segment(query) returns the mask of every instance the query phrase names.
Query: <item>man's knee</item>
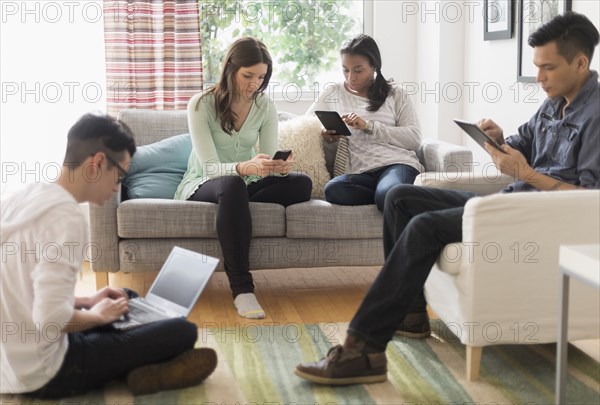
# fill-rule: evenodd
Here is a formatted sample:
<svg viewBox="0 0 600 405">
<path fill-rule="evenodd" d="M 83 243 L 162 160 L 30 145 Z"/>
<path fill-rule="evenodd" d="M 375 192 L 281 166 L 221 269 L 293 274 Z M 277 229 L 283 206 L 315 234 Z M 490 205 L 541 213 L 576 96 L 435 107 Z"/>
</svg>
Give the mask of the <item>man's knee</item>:
<svg viewBox="0 0 600 405">
<path fill-rule="evenodd" d="M 401 184 L 393 187 L 388 190 L 385 196 L 384 211 L 389 214 L 393 214 L 395 210 L 396 211 L 400 210 L 404 204 L 412 199 L 419 194 L 419 189 L 422 187 L 411 185 L 405 184 Z"/>
<path fill-rule="evenodd" d="M 413 217 L 408 224 L 406 229 L 409 233 L 411 240 L 425 244 L 433 249 L 439 249 L 447 244 L 460 241 L 462 222 L 462 217 L 457 215 L 452 215 L 447 211 L 432 211 L 419 214 Z"/>
<path fill-rule="evenodd" d="M 165 321 L 165 329 L 169 331 L 168 333 L 173 335 L 177 337 L 177 341 L 181 344 L 182 347 L 186 347 L 193 348 L 194 345 L 198 338 L 198 333 L 197 326 L 184 318 L 174 318 Z"/>
<path fill-rule="evenodd" d="M 409 223 L 409 226 L 419 233 L 424 234 L 430 234 L 435 233 L 435 229 L 439 226 L 438 219 L 439 215 L 435 212 L 425 212 L 417 215 L 413 217 Z"/>
<path fill-rule="evenodd" d="M 387 191 L 386 196 L 386 200 L 395 200 L 410 199 L 420 195 L 423 188 L 421 186 L 417 186 L 410 184 L 399 184 L 392 187 Z"/>
</svg>

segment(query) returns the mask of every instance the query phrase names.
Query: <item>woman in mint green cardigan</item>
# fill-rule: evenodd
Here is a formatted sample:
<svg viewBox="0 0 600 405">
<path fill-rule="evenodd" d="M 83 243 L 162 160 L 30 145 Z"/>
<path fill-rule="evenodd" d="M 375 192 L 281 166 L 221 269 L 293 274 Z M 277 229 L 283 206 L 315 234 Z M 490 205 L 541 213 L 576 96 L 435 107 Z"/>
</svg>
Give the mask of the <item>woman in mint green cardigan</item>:
<svg viewBox="0 0 600 405">
<path fill-rule="evenodd" d="M 276 203 L 286 206 L 310 200 L 312 181 L 307 175 L 290 172 L 291 158 L 286 161 L 270 159 L 278 149 L 278 120 L 276 107 L 264 92 L 272 73 L 272 60 L 265 45 L 259 40 L 246 36 L 233 43 L 226 56 L 219 82 L 205 93 L 199 93 L 192 97 L 188 105 L 188 121 L 193 147 L 188 163 L 188 167 L 175 195 L 175 199 L 217 203 L 217 232 L 223 253 L 225 270 L 229 280 L 238 314 L 247 318 L 264 318 L 264 313 L 254 294 L 254 284 L 249 268 L 249 251 L 252 228 L 249 201 Z M 256 154 L 254 148 L 258 141 L 260 153 Z"/>
</svg>

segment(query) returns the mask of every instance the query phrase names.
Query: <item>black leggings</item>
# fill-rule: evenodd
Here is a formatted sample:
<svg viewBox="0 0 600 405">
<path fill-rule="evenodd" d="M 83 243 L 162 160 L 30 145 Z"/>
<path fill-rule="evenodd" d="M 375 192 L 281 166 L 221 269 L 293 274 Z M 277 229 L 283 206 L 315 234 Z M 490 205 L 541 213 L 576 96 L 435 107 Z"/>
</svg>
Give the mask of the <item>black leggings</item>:
<svg viewBox="0 0 600 405">
<path fill-rule="evenodd" d="M 218 204 L 216 223 L 217 231 L 223 254 L 225 271 L 228 277 L 234 298 L 238 295 L 244 293 L 252 293 L 254 289 L 253 279 L 249 269 L 249 253 L 252 230 L 249 202 L 277 203 L 286 207 L 293 204 L 304 202 L 310 199 L 312 184 L 311 178 L 303 174 L 294 172 L 283 177 L 269 176 L 247 186 L 240 176 L 227 176 L 209 180 L 202 184 L 188 200 L 214 203 Z"/>
</svg>

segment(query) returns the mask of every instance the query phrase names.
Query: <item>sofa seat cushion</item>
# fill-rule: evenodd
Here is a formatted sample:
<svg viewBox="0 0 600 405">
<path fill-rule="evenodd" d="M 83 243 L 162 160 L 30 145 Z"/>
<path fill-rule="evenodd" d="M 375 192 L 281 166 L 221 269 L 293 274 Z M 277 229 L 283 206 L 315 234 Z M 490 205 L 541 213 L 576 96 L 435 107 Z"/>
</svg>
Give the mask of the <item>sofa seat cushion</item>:
<svg viewBox="0 0 600 405">
<path fill-rule="evenodd" d="M 287 237 L 304 239 L 308 238 L 319 239 L 357 239 L 382 238 L 383 228 L 383 216 L 377 209 L 375 205 L 353 206 L 344 206 L 332 204 L 323 200 L 313 199 L 304 203 L 289 206 L 286 211 L 287 231 Z"/>
<path fill-rule="evenodd" d="M 120 238 L 217 238 L 216 223 L 217 204 L 200 202 L 159 199 L 136 199 L 125 201 L 118 206 L 117 212 L 118 234 Z M 263 203 L 250 203 L 250 208 L 253 226 L 253 237 L 280 237 L 285 235 L 285 208 L 279 204 Z"/>
</svg>

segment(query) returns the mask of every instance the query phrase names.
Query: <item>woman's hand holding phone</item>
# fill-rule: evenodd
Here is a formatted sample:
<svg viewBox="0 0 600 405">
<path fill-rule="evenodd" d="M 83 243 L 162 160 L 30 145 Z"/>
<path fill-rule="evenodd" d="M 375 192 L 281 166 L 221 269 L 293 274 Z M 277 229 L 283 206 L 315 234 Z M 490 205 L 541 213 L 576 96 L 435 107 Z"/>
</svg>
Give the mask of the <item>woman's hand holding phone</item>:
<svg viewBox="0 0 600 405">
<path fill-rule="evenodd" d="M 240 176 L 256 175 L 264 177 L 275 174 L 287 174 L 291 171 L 291 167 L 293 162 L 293 154 L 291 151 L 287 160 L 273 160 L 268 154 L 258 154 L 248 161 L 238 163 L 236 166 L 236 170 Z"/>
<path fill-rule="evenodd" d="M 236 170 L 238 174 L 242 176 L 257 175 L 263 177 L 269 175 L 269 170 L 270 166 L 267 162 L 271 162 L 270 156 L 266 154 L 257 154 L 251 159 L 247 161 L 238 163 L 236 166 Z"/>
</svg>

